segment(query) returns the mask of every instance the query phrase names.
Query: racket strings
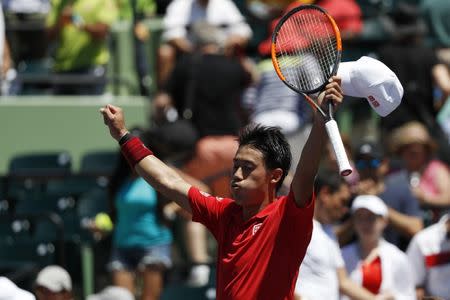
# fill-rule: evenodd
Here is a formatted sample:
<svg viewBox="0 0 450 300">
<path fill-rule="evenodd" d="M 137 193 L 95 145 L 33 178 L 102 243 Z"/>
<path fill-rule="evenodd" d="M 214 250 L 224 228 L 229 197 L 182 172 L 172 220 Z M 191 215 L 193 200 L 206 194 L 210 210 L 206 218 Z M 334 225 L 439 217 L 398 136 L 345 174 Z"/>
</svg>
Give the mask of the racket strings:
<svg viewBox="0 0 450 300">
<path fill-rule="evenodd" d="M 333 67 L 336 61 L 336 54 L 337 42 L 333 28 L 327 16 L 323 13 L 317 10 L 301 10 L 288 18 L 280 29 L 277 36 L 276 43 L 276 51 L 279 69 L 285 77 L 287 82 L 302 91 L 310 91 L 318 88 L 324 84 L 331 75 Z"/>
</svg>

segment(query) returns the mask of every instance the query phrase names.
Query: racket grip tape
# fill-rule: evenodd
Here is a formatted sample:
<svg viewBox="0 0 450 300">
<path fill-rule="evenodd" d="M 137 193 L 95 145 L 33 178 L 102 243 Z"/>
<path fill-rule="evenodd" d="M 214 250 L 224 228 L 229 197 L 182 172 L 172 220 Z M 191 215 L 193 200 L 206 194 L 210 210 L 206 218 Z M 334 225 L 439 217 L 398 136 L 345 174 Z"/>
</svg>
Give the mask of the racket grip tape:
<svg viewBox="0 0 450 300">
<path fill-rule="evenodd" d="M 352 172 L 352 168 L 350 165 L 339 131 L 337 124 L 335 120 L 331 119 L 325 123 L 325 127 L 328 135 L 335 154 L 339 169 L 339 171 L 342 176 L 349 176 Z"/>
</svg>

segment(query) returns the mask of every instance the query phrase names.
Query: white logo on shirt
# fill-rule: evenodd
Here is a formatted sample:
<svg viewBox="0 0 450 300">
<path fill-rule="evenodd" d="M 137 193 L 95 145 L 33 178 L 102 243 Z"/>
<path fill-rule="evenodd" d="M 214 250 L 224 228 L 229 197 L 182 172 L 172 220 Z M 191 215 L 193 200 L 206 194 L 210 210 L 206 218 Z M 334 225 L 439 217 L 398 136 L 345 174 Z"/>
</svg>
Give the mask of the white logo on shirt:
<svg viewBox="0 0 450 300">
<path fill-rule="evenodd" d="M 255 235 L 256 233 L 262 225 L 262 223 L 257 223 L 259 224 L 256 224 L 253 226 L 252 235 Z"/>
</svg>

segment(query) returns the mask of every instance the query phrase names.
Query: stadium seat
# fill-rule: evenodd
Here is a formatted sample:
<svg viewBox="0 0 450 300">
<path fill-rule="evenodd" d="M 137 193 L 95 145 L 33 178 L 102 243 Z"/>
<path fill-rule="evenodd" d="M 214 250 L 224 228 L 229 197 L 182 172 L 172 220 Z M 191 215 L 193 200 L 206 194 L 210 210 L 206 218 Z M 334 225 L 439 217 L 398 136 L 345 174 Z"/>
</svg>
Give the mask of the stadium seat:
<svg viewBox="0 0 450 300">
<path fill-rule="evenodd" d="M 80 171 L 81 174 L 90 174 L 110 176 L 114 172 L 117 162 L 119 153 L 116 151 L 110 151 L 106 150 L 104 151 L 99 151 L 91 152 L 84 154 L 81 160 L 81 164 Z"/>
<path fill-rule="evenodd" d="M 9 269 L 13 270 L 28 265 L 33 265 L 37 267 L 41 267 L 53 263 L 63 263 L 58 256 L 60 253 L 58 247 L 60 240 L 58 225 L 54 223 L 55 219 L 48 216 L 38 215 L 7 217 L 0 218 L 0 269 L 5 270 Z"/>
<path fill-rule="evenodd" d="M 211 286 L 199 287 L 190 287 L 186 285 L 182 284 L 170 284 L 164 288 L 163 293 L 160 300 L 172 300 L 176 299 L 191 300 L 207 300 L 216 299 L 215 288 Z"/>
<path fill-rule="evenodd" d="M 71 170 L 71 157 L 68 152 L 62 151 L 61 152 L 43 153 L 24 154 L 13 157 L 10 162 L 8 171 L 9 175 L 32 176 L 61 176 L 70 174 Z"/>
</svg>

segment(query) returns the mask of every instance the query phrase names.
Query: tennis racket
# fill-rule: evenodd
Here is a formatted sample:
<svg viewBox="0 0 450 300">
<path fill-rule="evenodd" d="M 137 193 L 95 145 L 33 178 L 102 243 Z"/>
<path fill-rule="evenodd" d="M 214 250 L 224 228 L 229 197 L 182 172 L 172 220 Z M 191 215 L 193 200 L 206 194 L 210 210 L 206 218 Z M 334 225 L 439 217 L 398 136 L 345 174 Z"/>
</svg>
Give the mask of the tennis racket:
<svg viewBox="0 0 450 300">
<path fill-rule="evenodd" d="M 323 9 L 314 5 L 302 5 L 291 10 L 280 19 L 273 32 L 271 54 L 274 67 L 279 78 L 291 89 L 303 95 L 313 109 L 319 111 L 326 121 L 325 126 L 333 148 L 341 176 L 347 176 L 352 172 L 336 122 L 333 118 L 333 104 L 328 101 L 328 112 L 325 112 L 311 96 L 316 97 L 325 87 L 329 83 L 329 79 L 337 73 L 341 55 L 342 47 L 339 29 L 331 16 Z"/>
</svg>

